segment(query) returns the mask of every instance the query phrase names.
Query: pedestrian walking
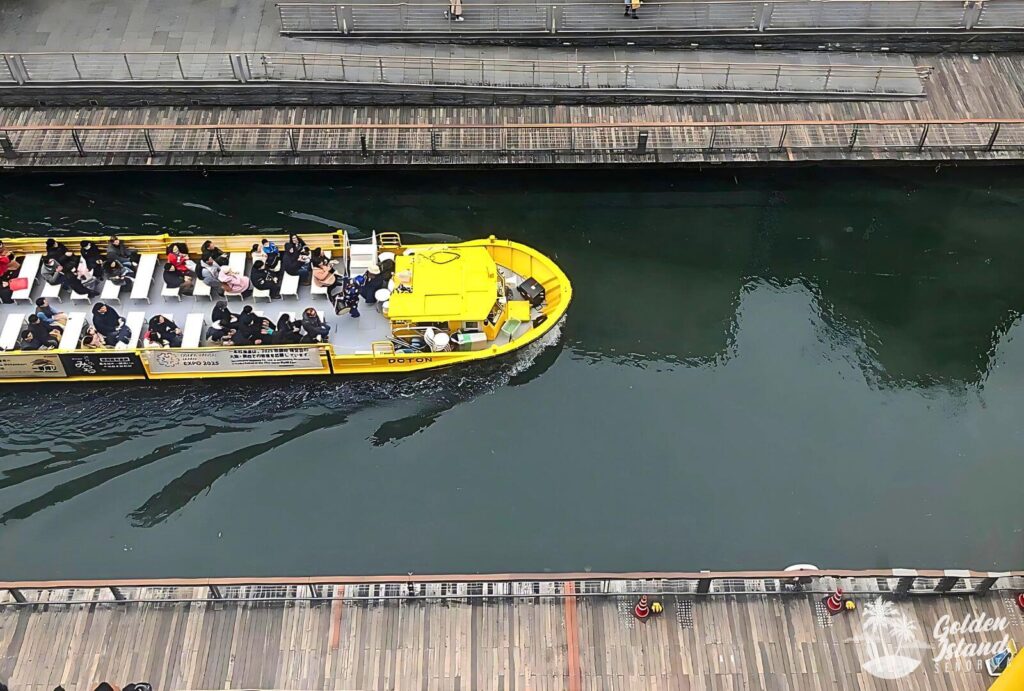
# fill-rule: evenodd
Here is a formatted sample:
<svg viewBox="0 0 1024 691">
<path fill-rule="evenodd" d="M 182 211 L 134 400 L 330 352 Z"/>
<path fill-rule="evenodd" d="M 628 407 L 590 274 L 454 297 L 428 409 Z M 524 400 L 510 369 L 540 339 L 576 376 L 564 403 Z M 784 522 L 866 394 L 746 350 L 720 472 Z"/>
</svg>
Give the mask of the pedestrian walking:
<svg viewBox="0 0 1024 691">
<path fill-rule="evenodd" d="M 462 0 L 450 0 L 450 8 L 444 12 L 445 17 L 451 21 L 465 21 L 462 15 L 463 9 L 462 4 Z"/>
<path fill-rule="evenodd" d="M 633 19 L 638 19 L 637 11 L 642 3 L 641 0 L 624 0 L 624 17 L 632 16 Z"/>
</svg>

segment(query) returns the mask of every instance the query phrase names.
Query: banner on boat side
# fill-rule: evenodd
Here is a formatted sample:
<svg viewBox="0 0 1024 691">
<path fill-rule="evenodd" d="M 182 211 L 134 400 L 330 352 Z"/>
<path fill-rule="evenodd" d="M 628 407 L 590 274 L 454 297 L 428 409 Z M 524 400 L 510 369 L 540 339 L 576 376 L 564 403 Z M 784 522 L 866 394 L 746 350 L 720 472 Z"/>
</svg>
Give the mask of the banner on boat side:
<svg viewBox="0 0 1024 691">
<path fill-rule="evenodd" d="M 60 358 L 68 376 L 135 376 L 144 375 L 145 371 L 139 356 L 133 352 L 115 352 L 111 353 L 83 353 L 61 354 Z"/>
<path fill-rule="evenodd" d="M 322 362 L 320 348 L 314 346 L 310 347 L 264 348 L 244 348 L 197 351 L 166 349 L 143 351 L 151 374 L 180 374 L 184 373 L 313 370 L 329 371 Z"/>
<path fill-rule="evenodd" d="M 59 355 L 55 353 L 23 353 L 21 354 L 0 354 L 0 378 L 62 378 L 67 376 Z"/>
</svg>

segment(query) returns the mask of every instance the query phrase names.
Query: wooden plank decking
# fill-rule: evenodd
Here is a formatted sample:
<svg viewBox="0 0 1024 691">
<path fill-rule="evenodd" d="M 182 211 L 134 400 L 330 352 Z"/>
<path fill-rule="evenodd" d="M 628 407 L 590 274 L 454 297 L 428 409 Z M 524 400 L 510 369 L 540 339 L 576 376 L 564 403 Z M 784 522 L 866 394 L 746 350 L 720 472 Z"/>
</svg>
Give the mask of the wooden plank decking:
<svg viewBox="0 0 1024 691">
<path fill-rule="evenodd" d="M 863 633 L 861 611 L 823 619 L 816 609 L 819 596 L 745 595 L 697 598 L 665 597 L 665 613 L 643 624 L 631 616 L 632 598 L 600 597 L 432 601 L 328 602 L 110 603 L 0 607 L 0 679 L 16 691 L 50 691 L 60 683 L 69 691 L 90 691 L 100 681 L 150 681 L 157 691 L 180 689 L 412 689 L 434 691 L 603 689 L 608 691 L 648 689 L 855 689 L 981 691 L 991 682 L 976 660 L 942 670 L 931 662 L 936 646 L 921 651 L 924 661 L 912 675 L 895 681 L 878 680 L 862 670 L 863 654 L 854 638 Z M 957 621 L 979 614 L 1008 618 L 1007 634 L 1024 640 L 1024 620 L 1006 595 L 994 592 L 986 596 L 914 597 L 894 604 L 898 612 L 910 618 L 925 641 L 931 642 L 931 630 L 944 614 Z M 968 643 L 998 639 L 992 634 L 966 634 Z"/>
<path fill-rule="evenodd" d="M 737 103 L 677 105 L 568 106 L 390 107 L 295 106 L 254 108 L 158 107 L 124 108 L 0 108 L 0 126 L 111 125 L 307 124 L 439 124 L 450 125 L 574 123 L 632 123 L 827 121 L 865 119 L 888 121 L 921 119 L 942 120 L 995 117 L 1012 118 L 1024 116 L 1024 54 L 972 55 L 915 56 L 917 62 L 935 66 L 925 99 L 894 102 Z M 897 147 L 881 141 L 877 146 L 862 138 L 854 151 L 837 148 L 800 148 L 794 143 L 780 149 L 767 144 L 759 151 L 713 151 L 695 147 L 638 157 L 628 150 L 633 144 L 622 142 L 619 152 L 600 149 L 552 153 L 526 139 L 514 149 L 499 150 L 479 142 L 468 151 L 430 152 L 430 146 L 403 153 L 373 151 L 344 153 L 259 153 L 268 141 L 260 133 L 232 134 L 230 145 L 246 153 L 183 153 L 29 154 L 0 157 L 0 168 L 93 167 L 304 167 L 349 165 L 363 167 L 413 166 L 556 165 L 733 162 L 868 161 L 1021 160 L 1024 150 L 1014 142 L 1015 148 L 984 151 L 986 135 L 954 129 L 931 132 L 930 139 L 949 145 L 913 151 L 917 128 L 900 134 Z M 286 133 L 278 131 L 277 138 L 284 141 Z"/>
</svg>

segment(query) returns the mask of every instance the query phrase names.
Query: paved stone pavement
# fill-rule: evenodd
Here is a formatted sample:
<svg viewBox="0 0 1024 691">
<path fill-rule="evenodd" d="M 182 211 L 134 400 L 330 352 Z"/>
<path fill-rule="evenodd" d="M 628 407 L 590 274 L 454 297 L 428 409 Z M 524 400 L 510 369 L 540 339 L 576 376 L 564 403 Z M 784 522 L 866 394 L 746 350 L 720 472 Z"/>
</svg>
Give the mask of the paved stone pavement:
<svg viewBox="0 0 1024 691">
<path fill-rule="evenodd" d="M 0 5 L 0 53 L 68 51 L 195 52 L 249 52 L 334 53 L 393 56 L 479 58 L 530 60 L 628 61 L 749 62 L 813 65 L 831 64 L 912 65 L 910 57 L 898 55 L 823 52 L 654 50 L 625 47 L 563 48 L 543 48 L 372 42 L 343 42 L 282 37 L 274 0 L 88 0 L 78 3 L 61 0 L 8 0 Z M 918 94 L 923 90 L 919 79 L 888 80 L 882 87 L 899 93 Z M 772 74 L 732 83 L 739 88 L 757 89 L 776 81 Z M 797 78 L 787 83 L 794 90 L 816 90 L 822 82 L 820 77 Z M 869 91 L 874 78 L 848 79 L 841 87 Z M 650 86 L 664 86 L 665 75 L 650 76 Z M 704 81 L 706 88 L 713 88 L 715 83 Z"/>
</svg>

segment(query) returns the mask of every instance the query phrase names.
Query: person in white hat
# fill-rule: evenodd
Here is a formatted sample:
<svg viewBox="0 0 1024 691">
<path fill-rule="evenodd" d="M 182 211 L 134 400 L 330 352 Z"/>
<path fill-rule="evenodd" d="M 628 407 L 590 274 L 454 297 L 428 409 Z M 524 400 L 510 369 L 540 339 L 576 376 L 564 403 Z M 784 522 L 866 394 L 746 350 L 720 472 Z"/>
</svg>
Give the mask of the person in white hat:
<svg viewBox="0 0 1024 691">
<path fill-rule="evenodd" d="M 380 267 L 376 264 L 371 264 L 368 268 L 364 275 L 364 283 L 360 291 L 363 298 L 367 304 L 374 304 L 377 302 L 375 295 L 378 290 L 385 287 L 385 282 Z"/>
</svg>

